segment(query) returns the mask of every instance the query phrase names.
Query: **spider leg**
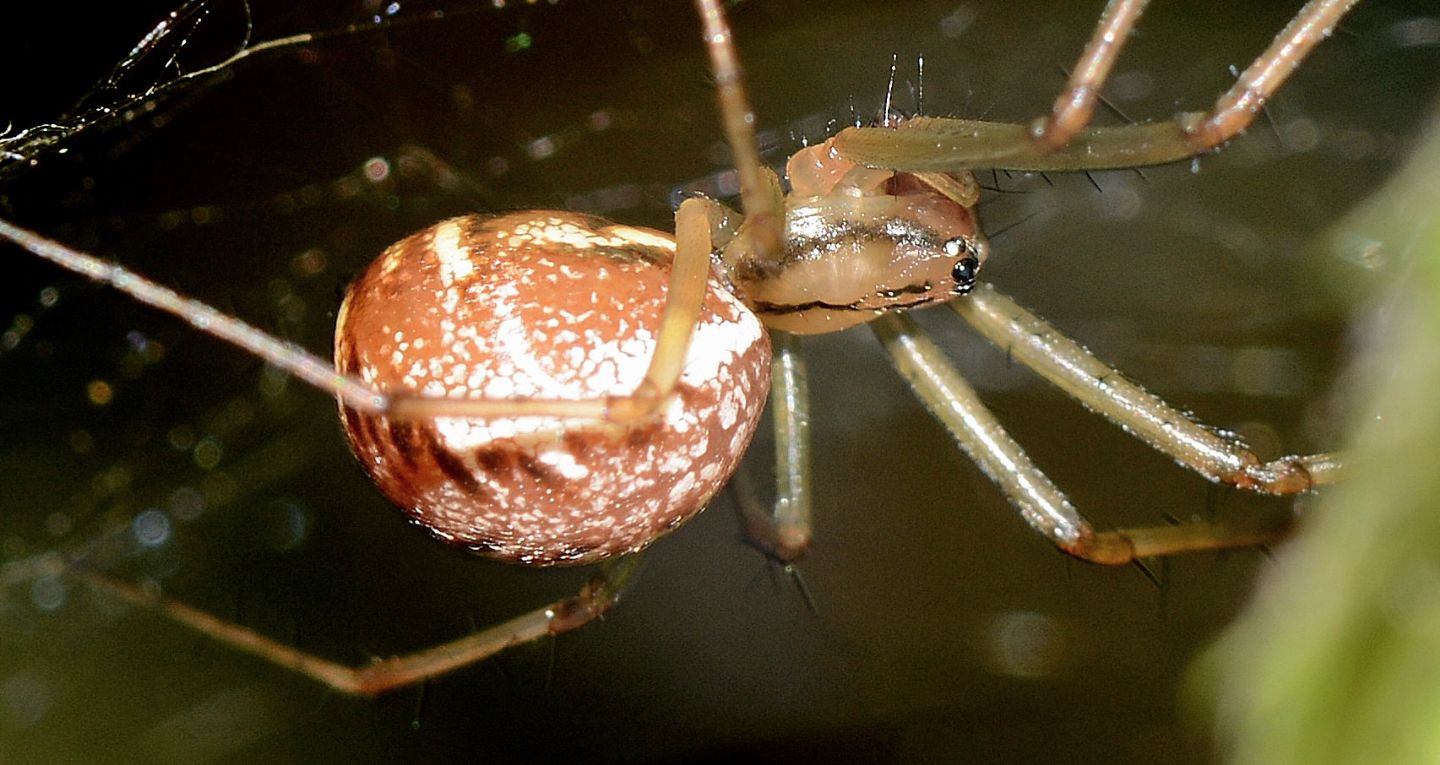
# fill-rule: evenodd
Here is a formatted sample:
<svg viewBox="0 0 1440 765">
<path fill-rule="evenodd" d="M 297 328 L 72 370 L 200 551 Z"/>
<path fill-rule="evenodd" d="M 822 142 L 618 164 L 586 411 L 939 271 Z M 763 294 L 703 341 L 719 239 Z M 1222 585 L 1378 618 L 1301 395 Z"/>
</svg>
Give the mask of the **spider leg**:
<svg viewBox="0 0 1440 765">
<path fill-rule="evenodd" d="M 721 121 L 739 178 L 744 212 L 749 223 L 749 236 L 760 260 L 776 257 L 781 253 L 784 213 L 774 183 L 765 176 L 754 128 L 755 118 L 744 88 L 743 75 L 721 0 L 696 0 L 696 7 L 702 21 L 703 35 L 711 63 Z"/>
<path fill-rule="evenodd" d="M 644 377 L 633 393 L 595 398 L 559 399 L 457 399 L 417 394 L 391 395 L 384 414 L 391 419 L 412 420 L 440 417 L 557 416 L 590 418 L 614 422 L 634 422 L 654 416 L 673 392 L 682 372 L 690 342 L 701 313 L 711 274 L 710 254 L 713 249 L 710 212 L 715 203 L 699 198 L 685 200 L 676 211 L 676 248 L 668 283 L 665 307 L 656 334 L 656 344 Z"/>
<path fill-rule="evenodd" d="M 188 298 L 117 264 L 108 262 L 0 219 L 0 239 L 7 240 L 36 255 L 84 277 L 113 287 L 138 301 L 180 318 L 200 330 L 243 349 L 315 387 L 331 394 L 358 411 L 383 412 L 388 404 L 388 397 L 359 380 L 337 374 L 331 362 L 306 351 L 297 345 L 279 340 L 202 302 Z"/>
<path fill-rule="evenodd" d="M 1034 139 L 1039 144 L 1052 150 L 1067 144 L 1077 131 L 1089 124 L 1103 84 L 1108 78 L 1124 44 L 1147 5 L 1149 0 L 1110 0 L 1080 58 L 1070 75 L 1065 87 L 1056 99 L 1049 115 L 1038 120 L 1031 128 Z"/>
<path fill-rule="evenodd" d="M 754 126 L 755 120 L 744 86 L 744 79 L 721 0 L 695 0 L 713 73 L 720 117 L 739 180 L 744 216 L 743 227 L 726 220 L 725 208 L 708 200 L 688 199 L 684 205 L 705 206 L 710 250 L 719 253 L 737 236 L 746 238 L 741 247 L 725 250 L 732 254 L 743 251 L 758 261 L 776 260 L 783 254 L 784 194 L 777 175 L 761 162 Z M 775 430 L 777 498 L 769 513 L 755 503 L 741 501 L 748 538 L 768 555 L 785 565 L 794 562 L 808 546 L 811 532 L 808 383 L 797 340 L 785 332 L 772 332 L 774 351 L 770 400 Z M 677 215 L 677 240 L 680 222 Z"/>
<path fill-rule="evenodd" d="M 122 266 L 97 258 L 0 219 L 0 237 L 75 273 L 116 288 L 137 300 L 184 320 L 197 329 L 239 347 L 320 390 L 329 393 L 358 412 L 381 414 L 393 420 L 412 420 L 439 417 L 487 417 L 542 416 L 585 417 L 622 423 L 651 417 L 672 392 L 682 370 L 686 352 L 704 300 L 711 271 L 709 255 L 711 248 L 707 203 L 703 200 L 687 200 L 676 213 L 677 246 L 655 350 L 644 378 L 632 394 L 590 399 L 456 399 L 443 396 L 383 392 L 358 378 L 337 373 L 331 363 L 294 344 L 275 339 L 263 331 L 198 300 L 187 298 Z"/>
<path fill-rule="evenodd" d="M 1329 37 L 1342 18 L 1359 0 L 1310 0 L 1274 39 L 1271 44 L 1237 79 L 1230 89 L 1218 99 L 1211 111 L 1198 122 L 1182 123 L 1193 147 L 1199 152 L 1215 148 L 1244 130 L 1279 88 L 1320 41 Z"/>
<path fill-rule="evenodd" d="M 891 356 L 896 368 L 935 417 L 947 428 L 960 447 L 1019 509 L 1025 521 L 1063 551 L 1090 562 L 1107 565 L 1121 565 L 1146 557 L 1270 543 L 1285 537 L 1289 527 L 1289 518 L 1241 524 L 1197 524 L 1096 532 L 1055 484 L 1037 467 L 989 411 L 936 344 L 913 320 L 902 314 L 886 314 L 870 324 Z"/>
<path fill-rule="evenodd" d="M 797 336 L 775 330 L 772 334 L 773 354 L 770 400 L 775 439 L 776 501 L 768 510 L 757 502 L 742 502 L 746 536 L 767 555 L 782 564 L 789 564 L 801 557 L 809 545 L 812 532 L 812 516 L 810 454 L 810 415 L 807 373 Z"/>
<path fill-rule="evenodd" d="M 636 553 L 606 561 L 576 595 L 557 601 L 497 625 L 442 644 L 408 654 L 381 659 L 356 668 L 310 654 L 245 627 L 227 621 L 183 603 L 154 596 L 133 584 L 82 568 L 70 569 L 68 574 L 113 597 L 155 611 L 226 646 L 250 654 L 281 667 L 300 673 L 341 693 L 359 696 L 374 696 L 474 664 L 511 647 L 577 629 L 607 612 L 634 581 L 640 568 L 642 554 Z"/>
<path fill-rule="evenodd" d="M 1208 479 L 1262 493 L 1282 495 L 1303 492 L 1339 479 L 1343 471 L 1342 460 L 1335 454 L 1289 456 L 1263 463 L 1246 445 L 1231 437 L 1224 437 L 1193 420 L 1091 354 L 1088 350 L 989 285 L 984 283 L 966 298 L 949 302 L 950 307 L 990 341 L 1072 397 L 1141 440 Z"/>
<path fill-rule="evenodd" d="M 1041 121 L 1038 129 L 1016 124 L 940 118 L 914 118 L 895 128 L 849 128 L 837 135 L 834 145 L 850 159 L 872 166 L 907 171 L 952 171 L 983 166 L 1042 172 L 1125 168 L 1174 162 L 1213 150 L 1243 131 L 1312 49 L 1327 37 L 1357 0 L 1310 0 L 1207 113 L 1183 113 L 1168 122 L 1110 127 L 1085 127 L 1110 64 L 1118 53 L 1120 39 L 1105 40 L 1108 31 L 1127 31 L 1142 4 L 1133 0 L 1113 0 L 1095 34 L 1049 119 Z"/>
<path fill-rule="evenodd" d="M 961 448 L 1001 489 L 1019 509 L 1026 522 L 1063 549 L 1069 548 L 1091 531 L 1067 497 L 1030 460 L 1023 450 L 1002 427 L 929 336 L 908 316 L 892 313 L 880 317 L 870 324 L 901 375 L 931 412 L 950 432 Z"/>
</svg>

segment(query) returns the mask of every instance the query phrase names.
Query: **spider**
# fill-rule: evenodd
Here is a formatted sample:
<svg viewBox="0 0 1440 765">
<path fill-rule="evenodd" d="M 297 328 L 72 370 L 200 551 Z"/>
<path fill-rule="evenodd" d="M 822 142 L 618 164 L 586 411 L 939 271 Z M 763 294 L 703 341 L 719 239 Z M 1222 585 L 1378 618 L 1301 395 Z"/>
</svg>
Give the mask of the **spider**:
<svg viewBox="0 0 1440 765">
<path fill-rule="evenodd" d="M 900 333 L 893 333 L 893 336 L 899 336 Z"/>
</svg>

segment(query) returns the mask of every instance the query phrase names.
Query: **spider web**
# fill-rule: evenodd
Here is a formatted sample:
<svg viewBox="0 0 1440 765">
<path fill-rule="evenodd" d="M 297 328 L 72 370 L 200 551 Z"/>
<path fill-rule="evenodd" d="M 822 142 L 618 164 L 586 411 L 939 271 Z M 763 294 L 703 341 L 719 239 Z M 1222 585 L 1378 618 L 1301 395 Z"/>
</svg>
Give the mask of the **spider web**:
<svg viewBox="0 0 1440 765">
<path fill-rule="evenodd" d="M 281 55 L 302 46 L 314 46 L 333 38 L 365 34 L 489 9 L 473 3 L 408 3 L 402 15 L 400 2 L 381 5 L 371 0 L 349 4 L 279 4 L 250 0 L 190 0 L 170 10 L 154 2 L 151 17 L 157 19 L 117 60 L 110 55 L 117 33 L 96 17 L 85 28 L 100 33 L 94 41 L 75 37 L 75 27 L 31 18 L 29 25 L 17 25 L 11 29 L 52 30 L 63 32 L 66 50 L 79 55 L 73 56 L 70 82 L 86 75 L 96 62 L 117 61 L 67 106 L 57 111 L 69 83 L 50 80 L 32 83 L 29 92 L 8 100 L 0 118 L 8 128 L 0 136 L 0 181 L 21 173 L 86 134 L 118 129 L 145 130 L 146 117 L 175 108 L 175 101 L 230 77 L 252 57 Z M 52 44 L 24 37 L 25 43 L 7 46 L 12 56 L 36 56 Z M 146 16 L 146 5 L 129 3 L 118 20 L 131 27 Z"/>
</svg>

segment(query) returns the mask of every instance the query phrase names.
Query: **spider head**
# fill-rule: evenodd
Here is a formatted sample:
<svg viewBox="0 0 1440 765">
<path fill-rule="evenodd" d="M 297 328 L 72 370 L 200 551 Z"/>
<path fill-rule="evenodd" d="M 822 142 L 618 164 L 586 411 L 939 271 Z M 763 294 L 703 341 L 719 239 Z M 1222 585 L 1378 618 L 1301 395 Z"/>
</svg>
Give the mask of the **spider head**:
<svg viewBox="0 0 1440 765">
<path fill-rule="evenodd" d="M 862 166 L 843 158 L 829 141 L 796 152 L 786 168 L 792 190 L 786 199 L 785 250 L 777 259 L 738 258 L 732 278 L 738 289 L 769 326 L 795 333 L 826 333 L 871 320 L 884 313 L 941 302 L 971 291 L 989 250 L 971 209 L 973 181 L 968 175 L 912 174 Z"/>
</svg>

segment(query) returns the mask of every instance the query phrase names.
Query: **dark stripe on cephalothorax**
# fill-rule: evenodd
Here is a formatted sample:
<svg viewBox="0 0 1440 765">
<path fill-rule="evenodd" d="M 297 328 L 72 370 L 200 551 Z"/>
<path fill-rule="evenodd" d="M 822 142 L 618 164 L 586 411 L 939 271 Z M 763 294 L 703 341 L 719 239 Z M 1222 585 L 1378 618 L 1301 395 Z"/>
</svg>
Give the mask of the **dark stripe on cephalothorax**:
<svg viewBox="0 0 1440 765">
<path fill-rule="evenodd" d="M 926 249 L 940 249 L 944 244 L 933 230 L 910 221 L 896 219 L 880 226 L 863 224 L 844 220 L 828 224 L 824 236 L 802 236 L 791 232 L 779 257 L 772 260 L 758 261 L 747 258 L 736 264 L 734 278 L 741 282 L 773 278 L 794 264 L 824 258 L 844 244 L 851 243 L 862 244 L 873 241 L 884 240 Z"/>
<path fill-rule="evenodd" d="M 759 313 L 776 314 L 791 314 L 814 310 L 827 310 L 841 312 L 872 312 L 876 313 L 910 309 L 935 302 L 940 298 L 928 297 L 920 300 L 881 306 L 866 306 L 857 301 L 847 304 L 838 304 L 816 301 L 794 304 L 782 304 L 759 302 L 754 303 L 754 310 Z"/>
<path fill-rule="evenodd" d="M 935 289 L 933 283 L 928 280 L 922 283 L 908 285 L 899 288 L 877 289 L 875 294 L 883 298 L 889 299 L 909 294 L 927 294 Z"/>
<path fill-rule="evenodd" d="M 424 438 L 426 450 L 436 465 L 445 475 L 462 488 L 467 494 L 478 495 L 483 488 L 465 463 L 441 444 L 432 428 L 426 427 L 420 430 Z"/>
</svg>

